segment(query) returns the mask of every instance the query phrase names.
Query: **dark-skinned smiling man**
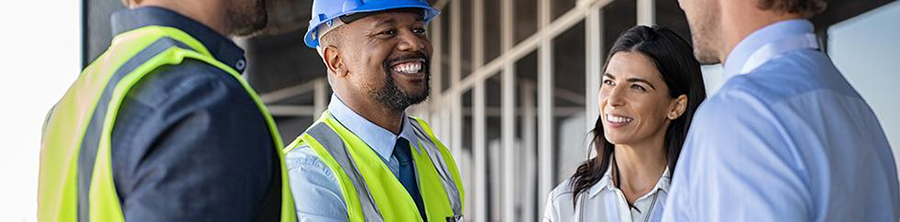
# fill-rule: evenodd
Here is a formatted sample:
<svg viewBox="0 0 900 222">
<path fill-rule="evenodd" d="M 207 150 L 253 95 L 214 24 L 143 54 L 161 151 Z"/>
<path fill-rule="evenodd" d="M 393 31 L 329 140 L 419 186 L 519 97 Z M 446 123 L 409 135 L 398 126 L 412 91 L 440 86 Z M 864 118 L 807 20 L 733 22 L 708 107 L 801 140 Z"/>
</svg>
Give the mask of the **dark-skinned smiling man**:
<svg viewBox="0 0 900 222">
<path fill-rule="evenodd" d="M 328 108 L 317 121 L 284 150 L 292 191 L 295 197 L 298 220 L 303 221 L 332 222 L 337 221 L 401 221 L 405 222 L 422 221 L 442 222 L 447 221 L 461 221 L 464 192 L 455 162 L 448 150 L 435 136 L 423 120 L 405 115 L 406 108 L 425 100 L 429 94 L 429 84 L 432 46 L 425 31 L 426 23 L 440 12 L 423 0 L 314 0 L 312 10 L 312 20 L 304 40 L 306 45 L 317 50 L 328 70 L 328 80 L 334 92 Z"/>
</svg>

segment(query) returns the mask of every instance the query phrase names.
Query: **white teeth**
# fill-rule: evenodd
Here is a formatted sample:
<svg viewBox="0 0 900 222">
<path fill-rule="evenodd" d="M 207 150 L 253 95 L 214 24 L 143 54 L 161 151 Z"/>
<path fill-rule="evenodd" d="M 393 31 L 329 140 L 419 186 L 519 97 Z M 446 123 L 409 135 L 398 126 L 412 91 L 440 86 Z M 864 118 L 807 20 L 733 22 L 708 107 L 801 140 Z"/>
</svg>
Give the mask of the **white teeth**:
<svg viewBox="0 0 900 222">
<path fill-rule="evenodd" d="M 422 68 L 422 63 L 420 62 L 407 62 L 401 64 L 395 65 L 393 69 L 395 72 L 409 74 L 419 73 Z"/>
<path fill-rule="evenodd" d="M 617 123 L 628 123 L 634 120 L 632 119 L 634 118 L 622 117 L 618 116 L 614 116 L 610 114 L 606 114 L 606 118 L 608 122 Z"/>
</svg>

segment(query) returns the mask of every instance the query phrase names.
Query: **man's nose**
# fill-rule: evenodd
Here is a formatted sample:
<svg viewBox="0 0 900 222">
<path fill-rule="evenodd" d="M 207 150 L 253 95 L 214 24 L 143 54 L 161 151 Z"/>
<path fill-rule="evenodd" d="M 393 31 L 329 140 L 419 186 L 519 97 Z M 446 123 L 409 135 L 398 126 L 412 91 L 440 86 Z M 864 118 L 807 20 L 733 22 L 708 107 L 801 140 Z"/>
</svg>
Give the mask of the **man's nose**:
<svg viewBox="0 0 900 222">
<path fill-rule="evenodd" d="M 397 48 L 401 51 L 410 51 L 414 52 L 424 50 L 426 42 L 422 39 L 416 34 L 411 31 L 402 31 L 399 36 L 400 40 L 400 43 Z"/>
</svg>

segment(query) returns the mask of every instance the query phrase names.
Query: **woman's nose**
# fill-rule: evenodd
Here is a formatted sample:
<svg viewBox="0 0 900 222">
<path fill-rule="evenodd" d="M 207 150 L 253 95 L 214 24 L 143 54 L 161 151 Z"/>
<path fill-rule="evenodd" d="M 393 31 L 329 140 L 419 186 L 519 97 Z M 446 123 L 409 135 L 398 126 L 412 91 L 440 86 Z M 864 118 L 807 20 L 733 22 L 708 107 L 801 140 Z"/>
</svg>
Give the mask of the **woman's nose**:
<svg viewBox="0 0 900 222">
<path fill-rule="evenodd" d="M 625 97 L 625 92 L 618 87 L 615 87 L 608 92 L 607 97 L 607 101 L 608 105 L 615 107 L 625 105 L 626 100 Z"/>
</svg>

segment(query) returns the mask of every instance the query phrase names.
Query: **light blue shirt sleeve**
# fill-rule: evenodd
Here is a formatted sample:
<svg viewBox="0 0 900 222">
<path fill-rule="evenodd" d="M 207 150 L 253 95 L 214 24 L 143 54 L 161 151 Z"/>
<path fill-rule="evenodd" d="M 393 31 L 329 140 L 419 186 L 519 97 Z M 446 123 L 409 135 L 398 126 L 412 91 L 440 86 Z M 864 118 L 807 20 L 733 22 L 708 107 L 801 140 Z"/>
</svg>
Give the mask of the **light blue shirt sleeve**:
<svg viewBox="0 0 900 222">
<path fill-rule="evenodd" d="M 299 221 L 334 222 L 348 221 L 349 217 L 340 184 L 333 172 L 310 147 L 303 145 L 292 150 L 285 155 L 286 165 Z M 333 95 L 329 107 L 329 111 L 336 120 L 362 140 L 379 155 L 384 163 L 395 176 L 399 175 L 399 162 L 392 154 L 397 138 L 403 137 L 410 141 L 418 151 L 418 141 L 411 124 L 404 113 L 402 133 L 396 135 L 362 117 L 344 104 L 337 95 Z"/>
<path fill-rule="evenodd" d="M 331 170 L 321 160 L 310 147 L 304 145 L 294 149 L 285 156 L 290 184 L 299 222 L 342 222 L 349 221 L 349 217 L 346 208 L 339 183 Z"/>
</svg>

